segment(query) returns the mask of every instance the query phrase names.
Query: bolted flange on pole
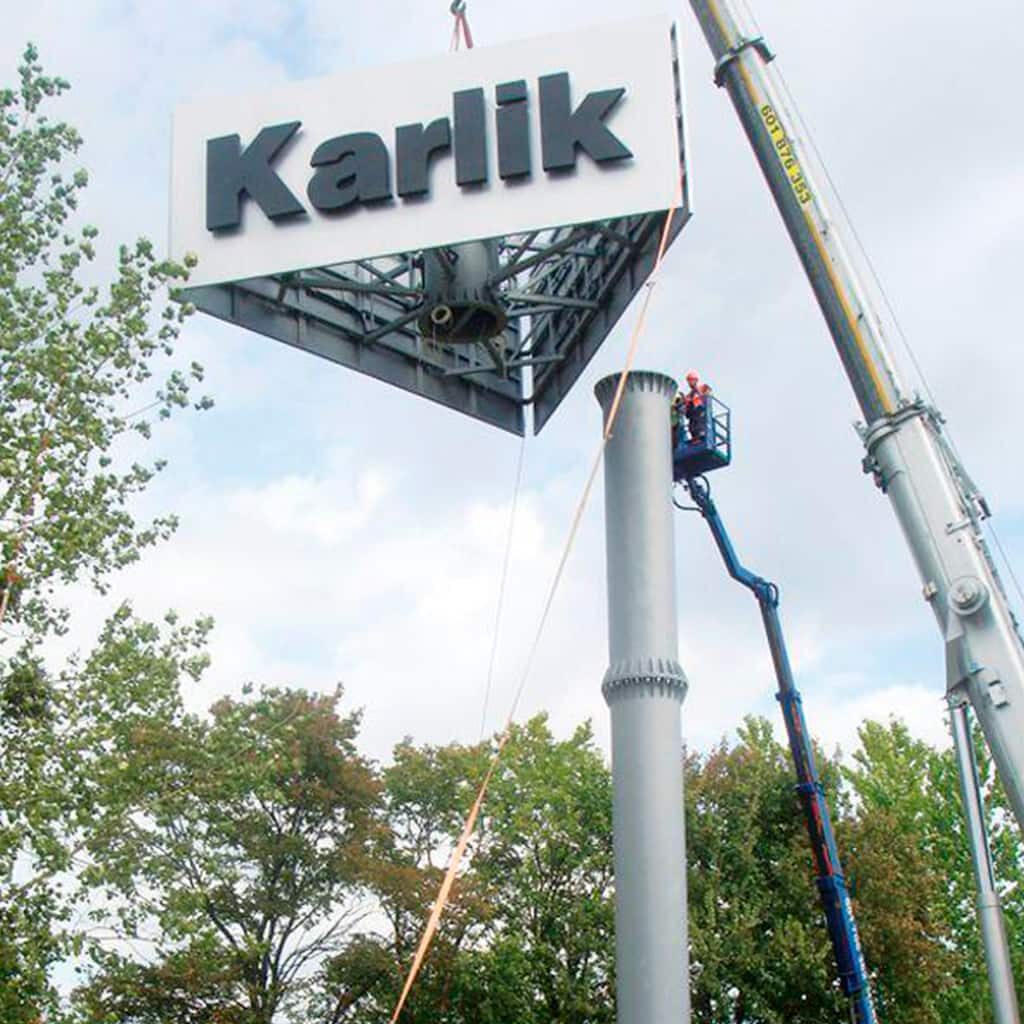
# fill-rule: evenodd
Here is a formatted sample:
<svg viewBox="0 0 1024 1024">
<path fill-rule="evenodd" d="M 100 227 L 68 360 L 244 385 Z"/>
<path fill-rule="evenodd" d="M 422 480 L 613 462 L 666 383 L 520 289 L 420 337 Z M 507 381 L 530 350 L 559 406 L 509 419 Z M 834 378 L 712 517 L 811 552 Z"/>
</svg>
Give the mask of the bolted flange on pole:
<svg viewBox="0 0 1024 1024">
<path fill-rule="evenodd" d="M 677 383 L 661 373 L 635 371 L 629 375 L 604 458 L 610 666 L 602 684 L 611 715 L 615 888 L 617 1024 L 690 1024 L 681 708 L 688 684 L 679 664 L 676 611 L 676 573 L 671 494 L 673 480 L 669 412 Z M 598 382 L 594 390 L 607 422 L 620 377 L 614 374 Z"/>
</svg>

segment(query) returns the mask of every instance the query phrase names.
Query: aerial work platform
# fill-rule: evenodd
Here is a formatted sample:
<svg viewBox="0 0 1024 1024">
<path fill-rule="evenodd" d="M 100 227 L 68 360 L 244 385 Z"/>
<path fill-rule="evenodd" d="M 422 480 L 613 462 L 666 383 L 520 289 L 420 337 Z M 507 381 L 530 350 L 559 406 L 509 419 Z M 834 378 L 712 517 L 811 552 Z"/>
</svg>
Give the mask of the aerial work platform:
<svg viewBox="0 0 1024 1024">
<path fill-rule="evenodd" d="M 707 523 L 730 576 L 750 591 L 759 605 L 778 686 L 776 697 L 780 703 L 797 781 L 796 789 L 801 803 L 816 869 L 816 882 L 836 962 L 840 986 L 849 1003 L 852 1024 L 878 1024 L 868 974 L 823 784 L 817 767 L 815 753 L 789 657 L 779 612 L 780 595 L 778 585 L 751 571 L 742 564 L 712 496 L 706 473 L 727 466 L 731 459 L 731 411 L 708 391 L 692 423 L 681 419 L 677 427 L 673 463 L 675 481 L 686 489 L 694 503 L 692 507 L 673 501 L 677 508 L 699 512 Z"/>
<path fill-rule="evenodd" d="M 673 476 L 677 483 L 729 465 L 731 461 L 731 409 L 709 393 L 704 408 L 704 433 L 702 438 L 691 439 L 684 423 L 680 422 L 674 441 L 673 460 Z"/>
</svg>

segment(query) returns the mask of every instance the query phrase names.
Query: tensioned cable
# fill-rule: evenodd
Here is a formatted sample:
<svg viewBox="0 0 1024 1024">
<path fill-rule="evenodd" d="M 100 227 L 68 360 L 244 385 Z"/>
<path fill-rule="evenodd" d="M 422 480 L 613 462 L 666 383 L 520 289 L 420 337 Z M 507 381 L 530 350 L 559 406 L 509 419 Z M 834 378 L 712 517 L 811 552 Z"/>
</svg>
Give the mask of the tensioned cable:
<svg viewBox="0 0 1024 1024">
<path fill-rule="evenodd" d="M 482 712 L 480 730 L 480 741 L 484 738 L 498 645 L 510 564 L 510 558 L 515 528 L 527 440 L 524 433 L 519 449 L 512 502 L 507 532 L 500 585 L 498 595 Z"/>
<path fill-rule="evenodd" d="M 826 180 L 852 238 L 870 273 L 903 346 L 933 407 L 939 407 L 922 367 L 903 327 L 872 259 L 849 212 L 842 195 L 818 146 L 814 135 L 780 67 L 773 63 L 766 73 L 777 80 L 800 127 L 804 137 L 809 145 Z M 740 0 L 756 36 L 764 36 L 760 25 L 747 0 Z"/>
<path fill-rule="evenodd" d="M 605 449 L 610 439 L 629 375 L 632 370 L 641 335 L 645 327 L 650 301 L 667 244 L 669 230 L 678 206 L 678 201 L 667 214 L 657 258 L 651 276 L 646 285 L 645 295 L 609 413 L 605 429 L 573 518 L 563 552 L 550 587 L 535 637 L 513 700 L 509 716 L 509 724 L 515 717 L 537 653 L 550 612 L 595 481 L 601 465 Z"/>
<path fill-rule="evenodd" d="M 672 206 L 666 213 L 656 258 L 645 288 L 643 303 L 633 330 L 625 361 L 592 466 L 573 516 L 563 550 L 551 583 L 533 642 L 502 733 L 456 845 L 390 1022 L 396 1024 L 414 983 L 418 976 L 437 930 L 493 776 L 510 737 L 515 715 L 528 679 L 570 554 L 608 442 L 611 437 L 622 399 L 646 323 L 650 303 L 667 248 L 671 227 L 682 200 L 680 180 Z"/>
<path fill-rule="evenodd" d="M 803 133 L 827 182 L 853 240 L 869 271 L 909 358 L 932 405 L 938 407 L 923 369 L 896 313 L 887 291 L 851 216 L 842 195 L 818 146 L 815 137 L 810 128 L 781 68 L 773 63 L 766 73 L 777 80 Z M 756 34 L 763 37 L 762 30 L 747 0 L 740 0 Z"/>
<path fill-rule="evenodd" d="M 519 452 L 512 506 L 506 542 L 501 581 L 499 591 L 481 718 L 480 741 L 484 738 L 500 632 L 510 561 L 510 557 L 519 497 L 526 443 L 526 437 L 524 433 Z M 453 0 L 449 8 L 454 20 L 450 51 L 457 51 L 460 46 L 460 40 L 464 39 L 467 49 L 474 49 L 474 41 L 468 20 L 466 0 Z"/>
<path fill-rule="evenodd" d="M 769 71 L 778 81 L 790 106 L 823 174 L 856 247 L 866 266 L 904 349 L 916 373 L 922 388 L 932 408 L 937 410 L 939 406 L 926 374 L 879 273 L 848 209 L 836 182 L 784 74 L 778 66 L 773 65 Z M 994 523 L 988 518 L 985 523 L 1021 602 L 1024 607 L 1024 589 L 1005 550 Z M 950 449 L 959 462 L 963 462 L 952 432 L 947 422 L 943 431 Z M 747 0 L 740 0 L 756 34 L 763 35 L 761 28 Z"/>
<path fill-rule="evenodd" d="M 911 363 L 932 406 L 937 408 L 938 404 L 922 366 L 897 314 L 879 273 L 863 241 L 838 187 L 797 102 L 782 72 L 777 69 L 773 69 L 778 80 L 816 159 L 818 166 L 822 171 L 858 251 L 862 257 Z"/>
<path fill-rule="evenodd" d="M 1021 583 L 1005 550 L 999 535 L 990 519 L 984 520 L 994 542 L 1017 592 L 1021 599 L 1022 605 L 1024 605 L 1024 589 L 1022 589 Z"/>
</svg>

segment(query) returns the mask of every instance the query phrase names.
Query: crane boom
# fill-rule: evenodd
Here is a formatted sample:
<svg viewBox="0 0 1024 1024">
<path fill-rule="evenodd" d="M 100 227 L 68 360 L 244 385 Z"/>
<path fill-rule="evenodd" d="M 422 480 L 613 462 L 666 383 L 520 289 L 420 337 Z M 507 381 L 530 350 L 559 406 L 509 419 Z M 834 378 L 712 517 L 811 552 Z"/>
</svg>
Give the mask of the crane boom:
<svg viewBox="0 0 1024 1024">
<path fill-rule="evenodd" d="M 974 709 L 1019 826 L 1024 830 L 1024 646 L 981 528 L 989 510 L 945 438 L 940 412 L 903 391 L 880 324 L 813 177 L 789 114 L 766 69 L 773 56 L 762 38 L 748 38 L 740 30 L 727 0 L 690 0 L 715 60 L 715 82 L 728 91 L 813 289 L 865 420 L 861 435 L 867 451 L 864 466 L 890 500 L 919 570 L 925 599 L 933 609 L 945 646 L 947 696 L 967 698 Z"/>
</svg>

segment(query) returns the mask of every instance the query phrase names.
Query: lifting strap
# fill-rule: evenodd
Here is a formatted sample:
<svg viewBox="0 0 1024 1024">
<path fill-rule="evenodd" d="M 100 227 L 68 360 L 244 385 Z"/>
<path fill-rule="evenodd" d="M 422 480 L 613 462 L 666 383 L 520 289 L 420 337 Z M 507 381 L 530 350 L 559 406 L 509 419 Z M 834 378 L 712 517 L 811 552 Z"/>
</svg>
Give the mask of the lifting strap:
<svg viewBox="0 0 1024 1024">
<path fill-rule="evenodd" d="M 668 245 L 674 220 L 682 203 L 682 185 L 681 180 L 672 207 L 666 212 L 655 263 L 645 287 L 644 296 L 632 333 L 624 365 L 607 419 L 606 425 L 587 480 L 571 521 L 569 532 L 551 584 L 534 639 L 504 727 L 485 775 L 454 850 L 438 895 L 434 903 L 400 996 L 389 1023 L 397 1024 L 409 994 L 421 969 L 439 925 L 489 787 L 510 737 L 516 713 L 580 524 L 603 459 L 604 451 L 611 437 L 628 379 L 633 367 L 641 338 L 645 330 L 650 303 Z"/>
<path fill-rule="evenodd" d="M 453 0 L 450 7 L 454 20 L 453 33 L 450 48 L 453 51 L 460 49 L 460 43 L 464 41 L 467 49 L 473 49 L 474 43 L 466 12 L 467 0 Z"/>
</svg>

